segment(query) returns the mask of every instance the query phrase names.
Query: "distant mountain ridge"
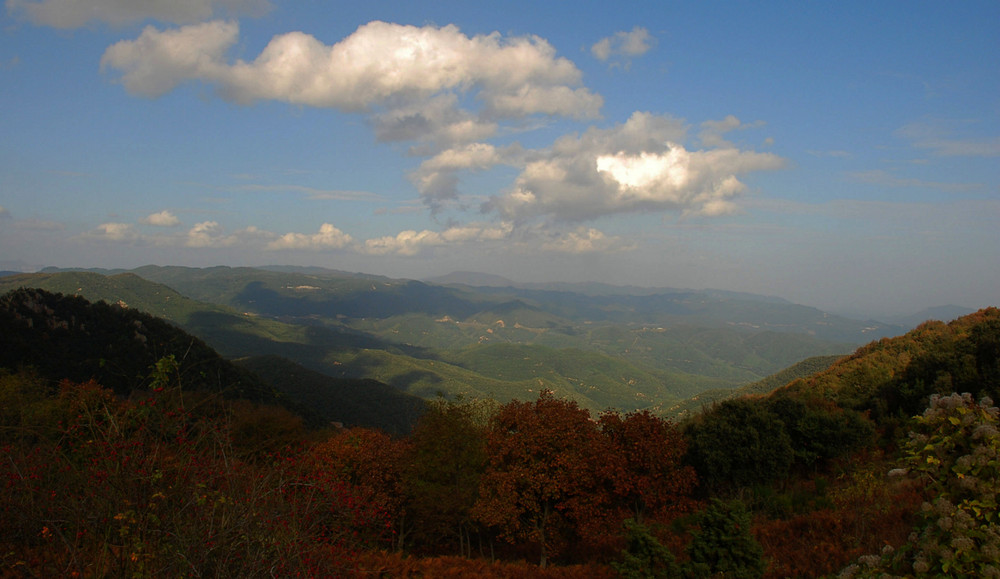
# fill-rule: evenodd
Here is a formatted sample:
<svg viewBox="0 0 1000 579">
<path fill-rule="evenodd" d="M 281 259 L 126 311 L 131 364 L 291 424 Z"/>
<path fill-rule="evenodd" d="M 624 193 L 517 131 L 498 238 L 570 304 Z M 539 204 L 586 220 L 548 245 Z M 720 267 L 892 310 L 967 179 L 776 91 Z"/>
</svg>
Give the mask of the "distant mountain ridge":
<svg viewBox="0 0 1000 579">
<path fill-rule="evenodd" d="M 147 266 L 131 271 L 144 278 L 167 285 L 195 299 L 242 309 L 252 307 L 270 315 L 337 315 L 351 317 L 387 317 L 415 312 L 463 318 L 483 309 L 486 304 L 520 299 L 574 322 L 606 322 L 640 324 L 677 323 L 738 327 L 754 330 L 806 333 L 822 339 L 859 344 L 868 340 L 900 333 L 904 328 L 876 322 L 860 322 L 825 313 L 817 309 L 763 296 L 744 300 L 738 292 L 678 290 L 656 290 L 583 283 L 580 291 L 571 291 L 575 284 L 544 284 L 547 289 L 507 287 L 456 287 L 325 270 L 321 273 L 309 274 L 251 268 L 188 268 Z"/>
<path fill-rule="evenodd" d="M 471 288 L 513 288 L 517 289 L 577 293 L 592 296 L 606 296 L 621 295 L 644 296 L 660 294 L 672 294 L 705 295 L 713 298 L 763 302 L 775 304 L 798 305 L 781 297 L 737 291 L 710 288 L 694 289 L 605 284 L 600 282 L 516 282 L 500 275 L 469 271 L 457 271 L 445 275 L 428 277 L 418 281 L 431 285 L 454 286 L 467 286 Z M 145 266 L 131 270 L 99 268 L 71 268 L 47 267 L 39 269 L 36 273 L 90 272 L 105 275 L 115 275 L 128 272 L 141 274 L 161 269 L 214 271 L 220 269 L 255 270 L 297 275 L 330 277 L 387 282 L 400 280 L 379 275 L 313 266 L 269 265 L 240 268 L 221 266 L 198 268 L 179 266 Z M 975 308 L 954 305 L 931 306 L 913 314 L 886 316 L 862 316 L 840 315 L 836 316 L 885 326 L 888 331 L 885 335 L 894 335 L 912 328 L 927 320 L 949 321 L 974 312 Z M 0 271 L 0 277 L 26 274 L 22 271 Z M 151 278 L 160 276 L 152 273 Z"/>
<path fill-rule="evenodd" d="M 713 297 L 788 304 L 792 303 L 783 298 L 736 291 L 713 289 L 700 289 L 657 287 L 645 287 L 629 285 L 617 285 L 598 282 L 516 282 L 502 276 L 478 272 L 458 271 L 446 275 L 424 278 L 423 282 L 440 285 L 461 285 L 484 288 L 512 288 L 536 290 L 561 291 L 595 296 L 604 295 L 626 295 L 645 296 L 659 294 L 679 294 L 702 293 Z"/>
<path fill-rule="evenodd" d="M 457 271 L 442 276 L 438 276 L 422 279 L 426 282 L 441 285 L 449 285 L 453 284 L 477 287 L 513 287 L 519 285 L 515 282 L 502 276 L 491 274 L 477 272 L 463 271 Z"/>
</svg>

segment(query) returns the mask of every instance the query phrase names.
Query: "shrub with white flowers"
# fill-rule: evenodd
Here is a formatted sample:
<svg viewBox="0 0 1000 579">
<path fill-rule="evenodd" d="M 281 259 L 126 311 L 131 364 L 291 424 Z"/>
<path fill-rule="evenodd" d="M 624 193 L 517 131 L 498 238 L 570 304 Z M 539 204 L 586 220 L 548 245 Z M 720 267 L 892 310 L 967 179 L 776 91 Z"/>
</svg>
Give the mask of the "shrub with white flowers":
<svg viewBox="0 0 1000 579">
<path fill-rule="evenodd" d="M 922 416 L 915 417 L 915 426 L 906 444 L 906 465 L 912 474 L 925 479 L 929 490 L 937 498 L 923 504 L 921 510 L 922 523 L 902 548 L 884 553 L 879 558 L 864 557 L 840 574 L 845 577 L 884 576 L 891 573 L 956 576 L 1000 577 L 1000 512 L 997 494 L 1000 489 L 1000 411 L 988 397 L 977 402 L 968 393 L 931 397 L 929 406 Z"/>
</svg>

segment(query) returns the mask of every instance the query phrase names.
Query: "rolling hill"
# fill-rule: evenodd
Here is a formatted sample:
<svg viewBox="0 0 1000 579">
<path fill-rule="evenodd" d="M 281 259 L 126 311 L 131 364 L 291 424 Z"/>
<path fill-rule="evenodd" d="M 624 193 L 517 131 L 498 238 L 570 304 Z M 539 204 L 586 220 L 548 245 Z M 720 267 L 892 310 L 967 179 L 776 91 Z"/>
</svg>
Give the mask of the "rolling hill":
<svg viewBox="0 0 1000 579">
<path fill-rule="evenodd" d="M 677 420 L 684 420 L 719 402 L 751 396 L 765 395 L 796 380 L 823 372 L 844 356 L 818 356 L 805 359 L 763 379 L 737 388 L 707 390 L 666 409 L 663 414 Z"/>
</svg>

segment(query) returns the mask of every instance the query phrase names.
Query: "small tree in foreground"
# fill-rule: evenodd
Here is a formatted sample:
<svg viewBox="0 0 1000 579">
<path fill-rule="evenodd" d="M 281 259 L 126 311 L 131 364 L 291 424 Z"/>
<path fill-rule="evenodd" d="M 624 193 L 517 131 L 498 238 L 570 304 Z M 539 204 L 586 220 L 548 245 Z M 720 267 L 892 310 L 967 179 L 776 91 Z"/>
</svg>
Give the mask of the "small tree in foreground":
<svg viewBox="0 0 1000 579">
<path fill-rule="evenodd" d="M 751 516 L 742 502 L 735 500 L 727 502 L 713 498 L 707 508 L 696 516 L 697 529 L 687 550 L 690 559 L 686 575 L 694 577 L 708 577 L 716 575 L 740 579 L 758 578 L 762 576 L 766 566 L 763 556 L 763 549 L 751 533 Z"/>
<path fill-rule="evenodd" d="M 624 524 L 626 531 L 626 546 L 622 553 L 619 561 L 611 564 L 622 579 L 663 579 L 680 576 L 680 568 L 677 564 L 672 553 L 656 539 L 646 526 L 631 519 L 627 519 Z"/>
<path fill-rule="evenodd" d="M 581 535 L 590 534 L 604 527 L 605 518 L 611 515 L 608 478 L 615 456 L 588 412 L 572 401 L 557 399 L 547 390 L 534 402 L 513 401 L 501 407 L 487 436 L 487 468 L 481 479 L 480 496 L 473 510 L 473 516 L 481 522 L 497 529 L 510 542 L 525 541 L 538 547 L 540 567 L 545 567 L 550 557 Z"/>
<path fill-rule="evenodd" d="M 483 401 L 454 403 L 439 400 L 430 404 L 428 410 L 419 420 L 411 436 L 411 451 L 403 474 L 407 500 L 407 514 L 413 526 L 411 544 L 420 548 L 422 552 L 446 551 L 472 557 L 472 538 L 477 529 L 470 516 L 470 511 L 478 496 L 480 478 L 485 467 L 486 455 L 485 435 L 489 404 Z"/>
</svg>

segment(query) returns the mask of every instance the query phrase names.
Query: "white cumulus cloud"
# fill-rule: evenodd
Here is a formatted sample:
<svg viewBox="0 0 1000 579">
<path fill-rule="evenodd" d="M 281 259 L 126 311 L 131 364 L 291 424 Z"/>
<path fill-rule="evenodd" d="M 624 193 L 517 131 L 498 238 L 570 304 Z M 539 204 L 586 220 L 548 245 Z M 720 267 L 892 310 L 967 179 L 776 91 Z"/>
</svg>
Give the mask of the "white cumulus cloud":
<svg viewBox="0 0 1000 579">
<path fill-rule="evenodd" d="M 264 244 L 274 240 L 277 236 L 273 233 L 262 230 L 254 226 L 250 226 L 230 234 L 226 233 L 225 228 L 216 221 L 205 221 L 194 225 L 186 234 L 183 240 L 183 245 L 194 248 L 213 248 L 238 246 L 248 248 L 259 247 Z M 174 240 L 164 240 L 164 244 L 173 245 Z"/>
<path fill-rule="evenodd" d="M 510 189 L 504 193 L 493 197 L 484 206 L 485 211 L 497 213 L 506 219 L 519 220 L 541 217 L 556 221 L 586 221 L 610 214 L 646 211 L 678 211 L 688 214 L 717 215 L 734 212 L 736 207 L 732 200 L 746 188 L 737 176 L 752 172 L 777 169 L 784 165 L 784 159 L 772 154 L 741 150 L 731 146 L 705 150 L 689 150 L 679 143 L 686 133 L 683 124 L 675 119 L 644 113 L 635 113 L 626 123 L 607 129 L 591 129 L 579 137 L 563 137 L 539 158 L 529 161 Z"/>
<path fill-rule="evenodd" d="M 166 210 L 151 214 L 141 220 L 143 224 L 161 227 L 173 227 L 180 224 L 180 220 L 173 214 L 169 211 Z"/>
<path fill-rule="evenodd" d="M 121 25 L 150 19 L 177 24 L 184 24 L 204 21 L 223 13 L 231 15 L 262 15 L 272 7 L 268 0 L 7 0 L 6 5 L 9 14 L 22 17 L 35 24 L 64 29 L 77 28 L 92 22 L 103 22 L 115 25 Z"/>
<path fill-rule="evenodd" d="M 266 249 L 273 250 L 296 249 L 337 249 L 345 247 L 352 242 L 351 236 L 343 232 L 332 224 L 324 223 L 316 234 L 287 233 L 267 244 Z"/>
<path fill-rule="evenodd" d="M 233 243 L 225 241 L 222 225 L 215 221 L 207 221 L 196 224 L 189 230 L 186 243 L 189 247 L 212 247 L 230 245 Z"/>
<path fill-rule="evenodd" d="M 575 254 L 617 251 L 633 249 L 633 246 L 624 243 L 622 239 L 616 236 L 609 236 L 597 229 L 580 227 L 575 230 L 559 233 L 542 242 L 541 249 L 554 252 Z"/>
<path fill-rule="evenodd" d="M 94 230 L 85 234 L 85 237 L 109 241 L 124 242 L 132 242 L 140 240 L 139 234 L 131 224 L 116 222 L 102 223 Z"/>
<path fill-rule="evenodd" d="M 215 87 L 222 98 L 245 105 L 263 99 L 370 114 L 378 136 L 383 140 L 422 139 L 452 142 L 480 139 L 495 132 L 498 119 L 515 119 L 538 114 L 582 118 L 596 118 L 603 99 L 582 85 L 582 74 L 571 61 L 557 56 L 554 47 L 538 36 L 503 37 L 498 33 L 468 37 L 454 25 L 420 27 L 375 21 L 364 25 L 338 43 L 329 46 L 303 31 L 276 35 L 253 61 L 231 60 L 226 56 L 239 39 L 239 28 L 235 22 L 213 21 L 167 30 L 147 27 L 137 39 L 122 41 L 108 48 L 100 61 L 104 70 L 116 70 L 128 92 L 149 97 L 161 96 L 187 81 L 199 81 Z M 479 108 L 477 112 L 461 109 L 457 95 L 472 95 Z"/>
<path fill-rule="evenodd" d="M 368 254 L 377 255 L 397 254 L 407 256 L 417 255 L 423 248 L 442 245 L 444 241 L 440 233 L 428 230 L 418 232 L 414 230 L 407 230 L 399 233 L 395 236 L 387 236 L 365 240 L 363 251 Z"/>
<path fill-rule="evenodd" d="M 153 97 L 167 93 L 186 80 L 211 78 L 225 70 L 224 58 L 226 53 L 238 38 L 238 25 L 231 22 L 213 21 L 160 32 L 152 26 L 146 27 L 138 39 L 133 41 L 120 41 L 107 49 L 101 59 L 101 70 L 112 68 L 123 71 L 122 82 L 130 93 Z"/>
<path fill-rule="evenodd" d="M 603 61 L 607 61 L 613 57 L 622 57 L 629 58 L 643 55 L 651 49 L 655 40 L 646 28 L 637 26 L 630 31 L 619 31 L 612 36 L 601 39 L 591 47 L 591 52 L 596 59 Z"/>
</svg>

